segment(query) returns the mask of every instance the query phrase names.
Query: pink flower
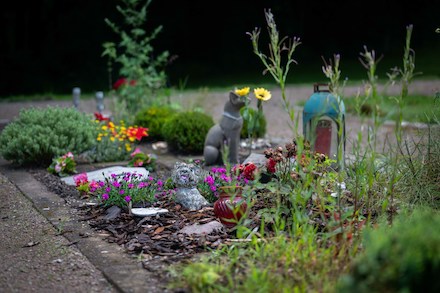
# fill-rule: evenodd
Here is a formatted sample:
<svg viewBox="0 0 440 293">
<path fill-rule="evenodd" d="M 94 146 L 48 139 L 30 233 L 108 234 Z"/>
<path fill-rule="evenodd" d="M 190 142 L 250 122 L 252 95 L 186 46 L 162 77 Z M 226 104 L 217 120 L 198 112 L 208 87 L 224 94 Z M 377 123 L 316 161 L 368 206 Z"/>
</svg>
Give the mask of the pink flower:
<svg viewBox="0 0 440 293">
<path fill-rule="evenodd" d="M 79 174 L 73 177 L 74 181 L 77 187 L 78 186 L 83 185 L 88 183 L 88 180 L 87 173 L 83 173 Z"/>
<path fill-rule="evenodd" d="M 131 197 L 128 195 L 126 196 L 124 197 L 126 198 L 124 198 L 127 203 L 131 201 Z"/>
<path fill-rule="evenodd" d="M 103 193 L 105 194 L 102 194 L 102 199 L 104 200 L 108 200 L 109 199 L 109 195 L 107 193 Z"/>
<path fill-rule="evenodd" d="M 90 188 L 90 192 L 92 192 L 96 191 L 99 187 L 99 186 L 98 182 L 97 182 L 93 180 L 92 181 L 89 186 Z"/>
<path fill-rule="evenodd" d="M 129 155 L 132 157 L 134 157 L 136 154 L 141 153 L 142 153 L 142 152 L 139 147 L 135 147 L 137 148 Z"/>
</svg>

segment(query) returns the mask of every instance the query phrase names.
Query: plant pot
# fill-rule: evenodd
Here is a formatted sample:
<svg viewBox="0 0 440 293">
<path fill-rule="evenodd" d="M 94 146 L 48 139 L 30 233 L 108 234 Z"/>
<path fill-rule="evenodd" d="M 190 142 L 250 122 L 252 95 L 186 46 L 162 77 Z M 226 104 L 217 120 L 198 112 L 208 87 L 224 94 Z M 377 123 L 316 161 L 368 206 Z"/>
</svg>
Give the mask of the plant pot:
<svg viewBox="0 0 440 293">
<path fill-rule="evenodd" d="M 223 225 L 229 228 L 235 227 L 238 222 L 242 217 L 245 213 L 247 209 L 247 204 L 245 200 L 242 196 L 242 186 L 224 186 L 219 188 L 220 192 L 219 194 L 219 198 L 214 204 L 214 211 L 215 215 L 219 218 Z"/>
</svg>

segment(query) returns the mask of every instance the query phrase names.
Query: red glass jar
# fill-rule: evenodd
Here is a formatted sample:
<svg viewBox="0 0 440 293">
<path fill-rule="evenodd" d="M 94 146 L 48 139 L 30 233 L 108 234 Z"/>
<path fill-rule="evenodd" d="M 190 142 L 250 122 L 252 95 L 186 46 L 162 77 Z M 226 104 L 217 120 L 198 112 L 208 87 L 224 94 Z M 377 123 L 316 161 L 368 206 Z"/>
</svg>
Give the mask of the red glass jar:
<svg viewBox="0 0 440 293">
<path fill-rule="evenodd" d="M 242 186 L 224 186 L 219 188 L 219 198 L 214 204 L 214 213 L 227 228 L 231 228 L 235 226 L 245 213 L 247 209 L 247 204 L 245 200 L 242 196 Z"/>
</svg>

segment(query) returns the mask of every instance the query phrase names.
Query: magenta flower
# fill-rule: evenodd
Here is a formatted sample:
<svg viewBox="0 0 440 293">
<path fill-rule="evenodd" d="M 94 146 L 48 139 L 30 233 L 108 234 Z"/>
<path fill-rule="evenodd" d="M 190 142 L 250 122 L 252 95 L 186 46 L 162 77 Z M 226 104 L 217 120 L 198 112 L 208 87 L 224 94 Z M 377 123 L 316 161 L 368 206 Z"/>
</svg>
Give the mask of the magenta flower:
<svg viewBox="0 0 440 293">
<path fill-rule="evenodd" d="M 80 174 L 79 174 L 73 177 L 73 178 L 75 182 L 76 186 L 84 185 L 84 184 L 88 183 L 88 180 L 87 173 L 82 173 Z"/>
<path fill-rule="evenodd" d="M 104 200 L 108 200 L 109 198 L 109 194 L 105 193 L 103 194 L 102 195 L 102 199 Z"/>
<path fill-rule="evenodd" d="M 114 187 L 119 188 L 121 185 L 119 182 L 115 181 L 114 181 L 111 183 Z"/>
<path fill-rule="evenodd" d="M 125 192 L 125 190 L 121 189 L 119 192 L 120 195 L 123 195 Z"/>
<path fill-rule="evenodd" d="M 129 189 L 131 189 L 135 186 L 134 185 L 133 183 L 129 183 L 128 186 Z"/>
<path fill-rule="evenodd" d="M 124 198 L 127 203 L 131 201 L 131 197 L 128 195 L 126 196 L 124 197 L 126 198 Z"/>
<path fill-rule="evenodd" d="M 90 190 L 91 192 L 95 192 L 99 187 L 98 183 L 97 182 L 93 180 L 90 184 L 90 186 L 89 184 Z"/>
</svg>

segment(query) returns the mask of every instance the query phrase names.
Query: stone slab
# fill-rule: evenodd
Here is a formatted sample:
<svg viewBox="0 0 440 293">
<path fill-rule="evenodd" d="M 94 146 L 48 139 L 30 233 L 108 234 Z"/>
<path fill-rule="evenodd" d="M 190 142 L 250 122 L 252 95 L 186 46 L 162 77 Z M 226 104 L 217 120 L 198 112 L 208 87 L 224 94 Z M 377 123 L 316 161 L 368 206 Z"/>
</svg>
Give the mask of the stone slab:
<svg viewBox="0 0 440 293">
<path fill-rule="evenodd" d="M 190 235 L 194 234 L 199 235 L 205 234 L 207 235 L 218 230 L 220 230 L 224 228 L 224 227 L 220 222 L 216 221 L 212 221 L 201 225 L 197 223 L 192 225 L 186 226 L 179 231 L 179 233 Z"/>
<path fill-rule="evenodd" d="M 116 166 L 112 166 L 114 167 L 110 167 L 89 172 L 86 172 L 88 177 L 89 182 L 90 181 L 94 180 L 95 181 L 101 181 L 111 176 L 111 174 L 115 174 L 117 175 L 121 174 L 125 172 L 128 172 L 140 174 L 144 177 L 148 177 L 149 173 L 149 171 L 142 167 L 130 167 Z M 75 176 L 67 176 L 69 177 L 64 177 L 60 179 L 69 185 L 75 186 L 75 183 L 73 177 Z"/>
<path fill-rule="evenodd" d="M 154 208 L 132 208 L 131 211 L 133 215 L 143 217 L 149 216 L 153 216 L 158 214 L 170 212 L 166 209 L 160 208 L 156 208 L 152 207 Z"/>
<path fill-rule="evenodd" d="M 265 166 L 267 160 L 264 154 L 252 153 L 244 160 L 243 164 L 245 164 L 251 162 L 255 164 L 257 166 L 262 167 L 260 166 Z"/>
</svg>

